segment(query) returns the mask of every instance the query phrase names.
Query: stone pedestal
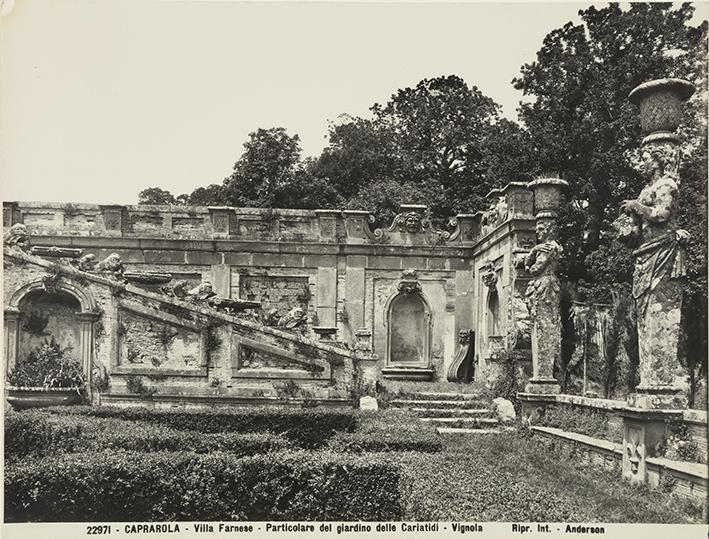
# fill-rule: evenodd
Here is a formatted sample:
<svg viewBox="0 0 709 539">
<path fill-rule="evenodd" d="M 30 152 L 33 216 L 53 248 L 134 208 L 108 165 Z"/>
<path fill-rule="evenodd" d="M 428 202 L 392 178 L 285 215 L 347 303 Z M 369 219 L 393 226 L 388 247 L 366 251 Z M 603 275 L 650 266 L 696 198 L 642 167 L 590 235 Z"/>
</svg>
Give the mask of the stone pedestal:
<svg viewBox="0 0 709 539">
<path fill-rule="evenodd" d="M 628 408 L 618 408 L 618 412 L 623 418 L 623 446 L 622 477 L 632 483 L 642 484 L 648 482 L 647 457 L 662 457 L 660 450 L 668 434 L 668 421 L 681 419 L 683 412 L 676 410 L 657 410 L 653 411 Z"/>
</svg>

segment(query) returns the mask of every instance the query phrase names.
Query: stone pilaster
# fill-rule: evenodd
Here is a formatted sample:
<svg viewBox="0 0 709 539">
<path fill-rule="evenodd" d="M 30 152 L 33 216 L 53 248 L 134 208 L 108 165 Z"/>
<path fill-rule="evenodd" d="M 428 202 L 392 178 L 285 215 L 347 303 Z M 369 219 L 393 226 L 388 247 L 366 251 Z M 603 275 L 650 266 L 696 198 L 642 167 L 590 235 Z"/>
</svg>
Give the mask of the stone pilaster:
<svg viewBox="0 0 709 539">
<path fill-rule="evenodd" d="M 231 276 L 232 278 L 231 266 L 222 264 L 216 264 L 211 267 L 212 271 L 211 280 L 213 287 L 213 291 L 219 296 L 225 298 L 238 297 L 238 293 L 236 296 L 231 296 L 232 290 Z"/>
<path fill-rule="evenodd" d="M 319 267 L 317 274 L 316 309 L 319 327 L 336 327 L 336 312 L 337 290 L 337 268 L 325 267 Z"/>
<path fill-rule="evenodd" d="M 91 383 L 92 373 L 94 366 L 93 360 L 94 358 L 94 323 L 98 317 L 97 313 L 89 312 L 80 312 L 75 315 L 76 319 L 79 324 L 80 335 L 79 342 L 79 356 L 86 379 L 86 386 L 87 396 L 90 401 L 92 390 Z"/>
<path fill-rule="evenodd" d="M 21 216 L 16 202 L 3 202 L 3 228 L 10 228 L 15 224 L 21 222 Z"/>
<path fill-rule="evenodd" d="M 5 371 L 6 375 L 10 373 L 16 364 L 17 360 L 17 354 L 19 334 L 19 323 L 20 311 L 17 309 L 9 308 L 4 310 L 4 331 L 5 339 L 4 343 L 5 357 Z"/>
</svg>

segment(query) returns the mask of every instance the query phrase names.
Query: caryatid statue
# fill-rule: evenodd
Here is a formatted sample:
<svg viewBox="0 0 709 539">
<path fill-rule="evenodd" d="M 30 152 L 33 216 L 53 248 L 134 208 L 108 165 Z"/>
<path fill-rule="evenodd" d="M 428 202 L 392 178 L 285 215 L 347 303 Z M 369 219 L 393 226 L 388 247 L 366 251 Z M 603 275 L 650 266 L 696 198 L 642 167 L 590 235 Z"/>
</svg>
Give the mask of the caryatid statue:
<svg viewBox="0 0 709 539">
<path fill-rule="evenodd" d="M 560 393 L 560 387 L 554 376 L 554 364 L 560 360 L 561 344 L 560 281 L 557 275 L 560 257 L 563 251 L 557 236 L 557 223 L 558 213 L 565 201 L 564 191 L 568 186 L 567 182 L 555 177 L 537 179 L 529 183 L 529 188 L 534 192 L 537 243 L 525 257 L 525 266 L 532 278 L 528 286 L 525 299 L 529 313 L 531 329 L 533 375 L 525 389 L 527 393 L 551 394 Z"/>
<path fill-rule="evenodd" d="M 628 97 L 632 102 L 640 104 L 643 129 L 647 135 L 643 140 L 641 172 L 648 182 L 636 199 L 623 201 L 621 208 L 625 215 L 617 220 L 615 228 L 626 231 L 624 235 L 632 237 L 637 248 L 634 252 L 636 258 L 633 279 L 633 296 L 635 301 L 638 331 L 640 384 L 629 398 L 629 404 L 634 407 L 655 409 L 684 407 L 684 400 L 679 396 L 681 389 L 677 383 L 681 373 L 678 354 L 682 289 L 678 279 L 685 275 L 685 253 L 684 244 L 690 235 L 677 226 L 679 178 L 679 138 L 672 132 L 678 127 L 681 110 L 681 101 L 692 95 L 694 88 L 689 82 L 676 79 L 663 79 L 639 85 Z"/>
</svg>

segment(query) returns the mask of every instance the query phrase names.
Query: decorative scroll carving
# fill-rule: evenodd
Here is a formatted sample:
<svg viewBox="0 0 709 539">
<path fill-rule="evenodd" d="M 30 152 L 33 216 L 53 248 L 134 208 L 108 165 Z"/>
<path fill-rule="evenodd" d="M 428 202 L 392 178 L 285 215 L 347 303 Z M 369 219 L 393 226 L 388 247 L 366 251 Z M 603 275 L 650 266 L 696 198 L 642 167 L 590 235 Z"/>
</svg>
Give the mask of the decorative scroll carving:
<svg viewBox="0 0 709 539">
<path fill-rule="evenodd" d="M 473 363 L 465 359 L 472 359 L 472 351 L 474 343 L 474 331 L 467 329 L 459 331 L 459 345 L 447 373 L 447 380 L 451 382 L 460 381 L 470 381 L 473 377 Z"/>
<path fill-rule="evenodd" d="M 72 265 L 74 265 L 78 270 L 86 272 L 93 272 L 97 263 L 95 254 L 88 254 L 83 256 L 77 261 L 72 261 Z"/>
<path fill-rule="evenodd" d="M 388 230 L 390 232 L 396 231 L 403 232 L 407 232 L 412 234 L 423 233 L 431 227 L 430 220 L 420 213 L 416 211 L 410 211 L 397 214 Z"/>
<path fill-rule="evenodd" d="M 420 293 L 422 290 L 420 283 L 417 281 L 403 281 L 398 284 L 397 289 L 401 292 L 408 294 Z"/>
<path fill-rule="evenodd" d="M 16 223 L 4 234 L 4 245 L 12 248 L 16 248 L 26 252 L 29 248 L 29 233 L 25 224 L 20 223 Z"/>
<path fill-rule="evenodd" d="M 427 207 L 423 205 L 401 204 L 400 213 L 396 215 L 392 223 L 386 231 L 388 233 L 396 233 L 418 235 L 431 235 L 430 241 L 435 245 L 448 241 L 451 237 L 451 233 L 447 231 L 442 231 L 434 229 L 430 219 L 427 214 Z M 373 234 L 375 240 L 383 242 L 387 240 L 384 229 L 376 229 Z"/>
</svg>

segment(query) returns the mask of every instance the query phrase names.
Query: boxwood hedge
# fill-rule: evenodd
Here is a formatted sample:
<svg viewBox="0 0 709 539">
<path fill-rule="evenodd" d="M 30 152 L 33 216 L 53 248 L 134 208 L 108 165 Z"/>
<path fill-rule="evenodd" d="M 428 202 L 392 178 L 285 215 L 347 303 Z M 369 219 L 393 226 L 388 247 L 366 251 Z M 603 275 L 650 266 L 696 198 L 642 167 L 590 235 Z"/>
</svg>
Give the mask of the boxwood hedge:
<svg viewBox="0 0 709 539">
<path fill-rule="evenodd" d="M 277 452 L 243 458 L 219 452 L 204 455 L 186 452 L 137 453 L 119 450 L 110 452 L 84 453 L 26 459 L 5 465 L 5 516 L 7 522 L 118 521 L 158 521 L 181 520 L 197 521 L 274 520 L 336 520 L 347 521 L 366 520 L 383 521 L 401 519 L 402 513 L 399 490 L 399 466 L 357 456 L 326 452 Z"/>
<path fill-rule="evenodd" d="M 250 432 L 261 432 L 268 431 L 281 434 L 303 448 L 311 448 L 322 447 L 336 431 L 353 431 L 356 425 L 355 411 L 348 409 L 305 409 L 270 406 L 237 408 L 185 409 L 124 408 L 107 406 L 73 406 L 52 408 L 51 412 L 61 414 L 76 414 L 104 418 L 112 418 L 155 423 L 177 429 L 205 433 Z"/>
<path fill-rule="evenodd" d="M 421 421 L 409 411 L 397 409 L 389 409 L 380 411 L 362 411 L 357 414 L 358 426 L 354 432 L 338 432 L 330 440 L 328 444 L 331 449 L 341 451 L 361 452 L 398 451 L 438 452 L 442 450 L 442 440 L 434 427 L 427 423 Z"/>
<path fill-rule="evenodd" d="M 137 451 L 191 451 L 200 453 L 211 451 L 226 451 L 241 455 L 249 455 L 288 448 L 292 445 L 287 439 L 272 433 L 223 433 L 207 434 L 177 430 L 158 424 L 128 421 L 110 418 L 97 418 L 78 415 L 57 415 L 38 410 L 30 410 L 18 413 L 7 413 L 5 420 L 5 456 L 10 459 L 31 455 L 46 455 L 65 452 L 92 451 L 107 449 L 123 449 Z"/>
</svg>

